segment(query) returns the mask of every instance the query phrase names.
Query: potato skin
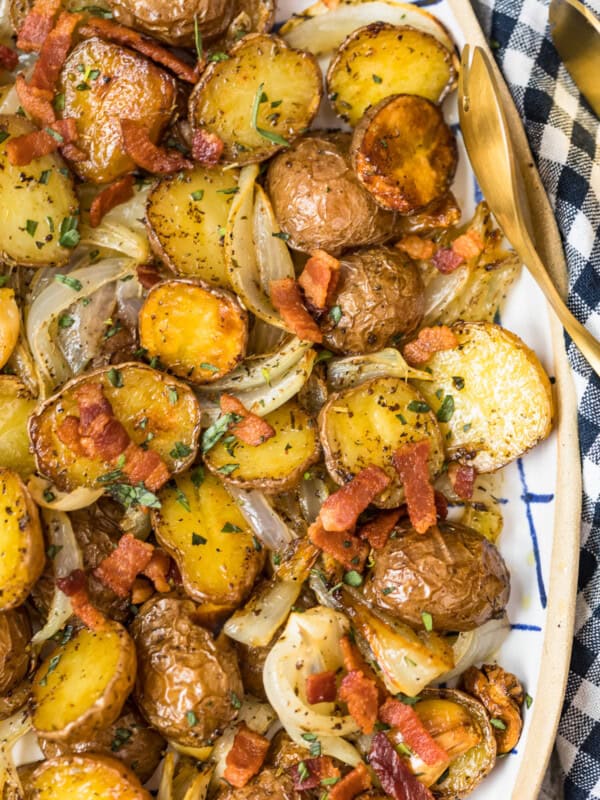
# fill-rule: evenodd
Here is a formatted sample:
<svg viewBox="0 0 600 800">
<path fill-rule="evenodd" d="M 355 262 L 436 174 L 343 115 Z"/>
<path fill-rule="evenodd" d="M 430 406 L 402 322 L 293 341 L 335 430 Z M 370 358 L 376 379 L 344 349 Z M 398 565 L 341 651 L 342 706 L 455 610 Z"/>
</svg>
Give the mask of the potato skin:
<svg viewBox="0 0 600 800">
<path fill-rule="evenodd" d="M 117 759 L 98 754 L 65 756 L 42 762 L 33 773 L 29 780 L 30 797 L 39 800 L 52 800 L 59 797 L 70 797 L 74 800 L 88 800 L 92 797 L 118 797 L 122 800 L 151 800 L 151 795 L 142 786 L 133 772 Z"/>
<path fill-rule="evenodd" d="M 434 631 L 440 632 L 472 630 L 490 619 L 501 615 L 508 601 L 510 590 L 510 575 L 501 554 L 493 544 L 470 528 L 458 524 L 443 523 L 421 535 L 412 529 L 400 529 L 399 535 L 375 553 L 375 563 L 366 580 L 364 594 L 373 603 L 417 630 L 424 630 L 422 611 L 432 615 Z"/>
<path fill-rule="evenodd" d="M 235 654 L 230 644 L 222 638 L 215 640 L 211 634 L 197 623 L 197 605 L 190 600 L 170 595 L 153 597 L 142 607 L 132 626 L 132 634 L 137 646 L 139 669 L 134 695 L 139 708 L 150 724 L 166 737 L 183 745 L 200 746 L 210 742 L 238 714 L 231 700 L 243 696 L 243 687 Z M 195 715 L 191 725 L 187 715 L 191 712 Z"/>
<path fill-rule="evenodd" d="M 20 607 L 0 613 L 0 696 L 5 694 L 16 687 L 26 677 L 30 659 L 30 655 L 27 649 L 32 635 L 31 624 L 27 613 L 24 608 Z"/>
<path fill-rule="evenodd" d="M 278 770 L 271 768 L 264 769 L 244 787 L 239 789 L 228 787 L 222 789 L 214 800 L 272 800 L 276 798 L 280 800 L 299 800 L 303 796 L 294 790 L 292 777 L 283 771 L 280 775 Z"/>
<path fill-rule="evenodd" d="M 378 351 L 383 348 L 392 336 L 411 334 L 418 326 L 424 313 L 424 297 L 421 277 L 415 265 L 409 258 L 398 251 L 383 247 L 375 247 L 354 252 L 341 258 L 340 277 L 333 305 L 340 307 L 341 317 L 337 323 L 330 315 L 325 316 L 321 324 L 325 347 L 344 354 L 358 354 Z"/>
<path fill-rule="evenodd" d="M 204 40 L 212 39 L 224 33 L 232 18 L 235 4 L 227 0 L 154 0 L 108 0 L 115 17 L 121 23 L 148 34 L 168 44 L 183 47 L 194 47 L 194 19 L 197 18 L 199 31 Z"/>
<path fill-rule="evenodd" d="M 283 232 L 289 235 L 288 244 L 295 249 L 306 252 L 321 248 L 334 255 L 339 254 L 343 249 L 381 243 L 393 236 L 396 219 L 396 214 L 380 209 L 367 191 L 362 187 L 351 168 L 350 157 L 351 134 L 339 132 L 335 133 L 317 133 L 299 140 L 272 161 L 268 171 L 267 188 L 277 220 Z"/>
</svg>

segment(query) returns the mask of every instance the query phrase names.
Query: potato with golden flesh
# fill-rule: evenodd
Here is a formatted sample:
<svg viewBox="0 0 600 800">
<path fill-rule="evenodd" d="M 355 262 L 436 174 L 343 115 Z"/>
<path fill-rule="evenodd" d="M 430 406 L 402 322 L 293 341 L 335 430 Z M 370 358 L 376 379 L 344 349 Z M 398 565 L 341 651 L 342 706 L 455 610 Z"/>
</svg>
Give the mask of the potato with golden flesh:
<svg viewBox="0 0 600 800">
<path fill-rule="evenodd" d="M 13 289 L 7 288 L 0 288 L 0 369 L 3 368 L 10 357 L 18 341 L 20 328 L 20 316 Z"/>
<path fill-rule="evenodd" d="M 91 800 L 91 798 L 119 798 L 119 800 L 152 800 L 150 793 L 144 789 L 134 773 L 119 760 L 103 755 L 91 754 L 59 757 L 43 762 L 35 771 L 29 780 L 28 784 L 31 800 L 60 800 L 67 797 L 71 800 Z"/>
<path fill-rule="evenodd" d="M 244 358 L 248 334 L 247 314 L 235 295 L 222 289 L 209 288 L 198 281 L 179 279 L 160 283 L 153 287 L 148 294 L 139 314 L 139 327 L 140 341 L 151 357 L 158 357 L 161 363 L 176 375 L 194 383 L 209 383 L 230 372 Z"/>
<path fill-rule="evenodd" d="M 136 643 L 139 664 L 135 695 L 139 709 L 154 728 L 167 738 L 181 745 L 198 747 L 211 743 L 223 728 L 236 718 L 243 689 L 235 652 L 223 635 L 216 639 L 197 622 L 198 608 L 192 600 L 174 596 L 155 596 L 141 608 L 132 625 L 132 634 Z"/>
<path fill-rule="evenodd" d="M 144 125 L 152 141 L 156 142 L 171 119 L 175 106 L 177 89 L 175 79 L 142 56 L 122 47 L 93 38 L 78 44 L 71 52 L 62 69 L 59 89 L 64 95 L 63 117 L 76 119 L 78 135 L 77 145 L 86 155 L 86 159 L 72 162 L 72 169 L 83 179 L 97 184 L 108 183 L 135 169 L 135 164 L 122 147 L 120 119 L 133 120 Z"/>
<path fill-rule="evenodd" d="M 0 613 L 0 696 L 4 695 L 19 685 L 27 673 L 31 656 L 28 648 L 32 633 L 31 624 L 27 613 L 24 608 L 15 608 Z"/>
<path fill-rule="evenodd" d="M 8 375 L 0 375 L 0 408 L 3 412 L 0 416 L 0 464 L 16 472 L 24 479 L 35 470 L 35 464 L 33 456 L 29 449 L 29 439 L 27 431 L 27 421 L 37 404 L 36 400 L 32 398 L 26 388 L 16 376 Z"/>
<path fill-rule="evenodd" d="M 216 796 L 215 800 L 275 800 L 300 800 L 305 793 L 300 793 L 294 789 L 294 781 L 289 774 L 281 770 L 273 768 L 263 768 L 244 788 L 235 788 L 231 786 L 224 786 Z"/>
<path fill-rule="evenodd" d="M 181 47 L 193 47 L 195 42 L 195 30 L 196 24 L 203 41 L 213 39 L 225 32 L 232 18 L 235 4 L 227 0 L 173 0 L 167 3 L 162 0 L 108 0 L 115 17 L 119 22 L 171 45 Z"/>
</svg>

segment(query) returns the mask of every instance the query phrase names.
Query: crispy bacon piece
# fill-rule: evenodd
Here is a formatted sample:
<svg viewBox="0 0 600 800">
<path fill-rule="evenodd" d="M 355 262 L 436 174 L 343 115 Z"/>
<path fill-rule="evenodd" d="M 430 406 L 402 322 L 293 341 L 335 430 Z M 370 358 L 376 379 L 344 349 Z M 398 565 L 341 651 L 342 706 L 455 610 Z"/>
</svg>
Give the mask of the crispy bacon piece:
<svg viewBox="0 0 600 800">
<path fill-rule="evenodd" d="M 93 201 L 90 208 L 90 223 L 92 227 L 97 227 L 100 223 L 105 214 L 118 205 L 127 201 L 133 196 L 134 179 L 133 175 L 127 175 L 115 181 L 100 192 Z"/>
<path fill-rule="evenodd" d="M 242 788 L 260 771 L 271 742 L 265 737 L 253 731 L 242 721 L 237 730 L 232 747 L 226 757 L 226 766 L 223 776 L 228 783 L 237 788 Z"/>
<path fill-rule="evenodd" d="M 448 465 L 448 476 L 454 490 L 459 497 L 465 500 L 471 499 L 473 495 L 474 485 L 477 473 L 474 467 L 461 464 L 454 462 Z"/>
<path fill-rule="evenodd" d="M 43 130 L 36 131 L 9 139 L 6 146 L 9 162 L 14 166 L 22 166 L 27 165 L 36 159 L 55 151 L 64 144 L 74 141 L 77 136 L 75 120 L 71 118 L 55 121 Z"/>
<path fill-rule="evenodd" d="M 436 511 L 437 515 L 440 519 L 445 520 L 448 515 L 448 503 L 447 499 L 444 494 L 437 491 L 434 492 Z"/>
<path fill-rule="evenodd" d="M 437 249 L 436 244 L 432 241 L 413 234 L 404 237 L 395 244 L 396 248 L 406 253 L 411 258 L 417 260 L 426 260 L 432 258 Z"/>
<path fill-rule="evenodd" d="M 334 702 L 337 693 L 336 678 L 336 674 L 334 670 L 329 670 L 307 676 L 305 684 L 305 688 L 307 700 L 310 705 L 325 702 Z"/>
<path fill-rule="evenodd" d="M 369 551 L 368 545 L 348 531 L 326 531 L 322 524 L 321 520 L 319 518 L 308 528 L 308 537 L 312 543 L 341 563 L 349 570 L 362 571 Z"/>
<path fill-rule="evenodd" d="M 380 468 L 372 464 L 364 468 L 347 483 L 327 498 L 321 507 L 319 516 L 326 531 L 345 531 L 353 529 L 356 524 L 358 517 L 379 494 L 388 486 L 391 481 L 390 477 Z"/>
<path fill-rule="evenodd" d="M 217 134 L 201 129 L 199 129 L 193 132 L 192 143 L 192 156 L 194 160 L 202 165 L 210 167 L 215 166 L 220 160 L 224 147 L 224 143 Z"/>
<path fill-rule="evenodd" d="M 82 14 L 62 12 L 55 25 L 44 40 L 29 83 L 37 88 L 53 92 L 59 78 L 62 67 L 71 48 L 74 34 L 77 27 L 83 18 Z"/>
<path fill-rule="evenodd" d="M 96 36 L 133 49 L 174 72 L 180 79 L 193 84 L 197 82 L 199 75 L 196 68 L 189 65 L 157 43 L 156 41 L 114 21 L 100 18 L 90 18 L 79 30 L 80 35 L 85 38 L 91 38 Z"/>
<path fill-rule="evenodd" d="M 143 571 L 143 574 L 151 580 L 156 590 L 161 593 L 165 593 L 170 591 L 171 587 L 169 579 L 173 573 L 176 567 L 166 552 L 158 548 L 154 548 L 151 559 Z M 173 582 L 181 584 L 181 579 L 179 575 L 179 581 Z"/>
<path fill-rule="evenodd" d="M 167 150 L 154 144 L 151 140 L 147 129 L 143 124 L 133 120 L 121 119 L 120 123 L 123 146 L 125 151 L 138 166 L 152 173 L 165 174 L 192 168 L 194 163 L 186 159 L 178 150 Z"/>
<path fill-rule="evenodd" d="M 469 229 L 466 233 L 456 238 L 452 243 L 452 249 L 455 254 L 466 260 L 478 257 L 483 251 L 485 244 L 479 232 L 473 229 Z"/>
<path fill-rule="evenodd" d="M 428 464 L 430 445 L 427 439 L 407 444 L 395 452 L 393 458 L 393 464 L 398 473 L 405 490 L 407 504 L 410 521 L 417 532 L 424 533 L 432 526 L 436 524 L 437 518 L 434 491 L 431 483 Z"/>
<path fill-rule="evenodd" d="M 419 366 L 426 363 L 434 353 L 442 351 L 454 349 L 458 346 L 459 342 L 454 332 L 447 325 L 439 325 L 432 327 L 426 327 L 421 329 L 416 339 L 406 344 L 403 349 L 403 354 L 408 363 L 414 366 Z"/>
<path fill-rule="evenodd" d="M 369 756 L 369 762 L 379 779 L 384 792 L 395 800 L 434 800 L 433 795 L 430 790 L 420 783 L 410 770 L 407 763 L 396 751 L 384 732 L 379 732 L 374 735 Z"/>
<path fill-rule="evenodd" d="M 340 261 L 322 250 L 315 250 L 311 254 L 298 280 L 298 284 L 303 290 L 305 299 L 311 308 L 318 312 L 323 312 L 332 301 L 339 278 L 340 270 Z"/>
<path fill-rule="evenodd" d="M 381 721 L 399 730 L 406 745 L 428 765 L 433 765 L 450 760 L 446 750 L 440 746 L 427 730 L 416 712 L 412 707 L 392 698 L 388 698 L 378 711 Z"/>
<path fill-rule="evenodd" d="M 303 304 L 298 284 L 293 278 L 285 278 L 270 282 L 270 296 L 274 307 L 278 310 L 287 326 L 300 338 L 304 340 L 318 343 L 322 343 L 322 334 L 317 324 L 312 318 Z"/>
<path fill-rule="evenodd" d="M 387 692 L 381 680 L 375 672 L 363 657 L 359 649 L 352 641 L 349 636 L 345 635 L 340 640 L 340 645 L 343 655 L 344 667 L 347 672 L 360 671 L 366 677 L 375 682 L 378 689 L 380 703 L 387 696 Z"/>
<path fill-rule="evenodd" d="M 365 765 L 362 762 L 350 772 L 346 775 L 328 791 L 328 800 L 352 800 L 358 795 L 370 788 L 371 784 L 371 777 Z"/>
<path fill-rule="evenodd" d="M 149 289 L 157 283 L 159 283 L 162 279 L 159 270 L 154 266 L 150 264 L 144 264 L 137 267 L 137 277 L 139 282 L 145 289 Z"/>
<path fill-rule="evenodd" d="M 351 670 L 342 680 L 338 694 L 340 699 L 347 704 L 349 712 L 364 734 L 369 734 L 373 732 L 378 713 L 379 692 L 375 680 L 368 677 L 360 670 Z"/>
<path fill-rule="evenodd" d="M 56 116 L 52 104 L 53 94 L 51 90 L 41 89 L 27 83 L 22 73 L 16 77 L 16 90 L 21 105 L 33 122 L 40 126 L 46 126 L 51 125 L 56 121 Z"/>
<path fill-rule="evenodd" d="M 18 54 L 10 48 L 0 43 L 0 69 L 4 69 L 12 72 L 16 67 L 18 63 Z"/>
<path fill-rule="evenodd" d="M 128 596 L 131 591 L 137 575 L 143 571 L 151 560 L 154 548 L 151 544 L 138 540 L 131 534 L 125 534 L 120 539 L 116 549 L 100 562 L 94 573 L 97 578 L 120 597 L 124 598 Z"/>
<path fill-rule="evenodd" d="M 38 52 L 53 26 L 55 18 L 63 6 L 62 0 L 36 0 L 32 8 L 27 15 L 21 27 L 18 32 L 17 47 L 26 52 Z"/>
<path fill-rule="evenodd" d="M 88 155 L 82 149 L 71 143 L 67 143 L 61 147 L 61 152 L 64 157 L 69 160 L 75 162 L 79 162 L 87 159 Z"/>
<path fill-rule="evenodd" d="M 321 781 L 340 777 L 340 770 L 334 764 L 331 758 L 326 756 L 320 756 L 322 757 L 307 759 L 288 769 L 293 779 L 295 791 L 306 791 L 317 788 L 323 785 Z M 300 765 L 304 765 L 303 770 Z"/>
<path fill-rule="evenodd" d="M 85 455 L 80 443 L 79 424 L 79 420 L 76 416 L 68 415 L 57 428 L 57 435 L 60 441 L 79 456 Z"/>
<path fill-rule="evenodd" d="M 386 544 L 398 521 L 404 513 L 402 509 L 393 509 L 379 514 L 372 520 L 360 528 L 358 534 L 360 538 L 369 542 L 370 546 L 374 549 L 380 549 Z"/>
<path fill-rule="evenodd" d="M 98 630 L 102 628 L 106 625 L 106 618 L 102 613 L 92 605 L 88 597 L 85 573 L 81 570 L 75 570 L 67 576 L 63 578 L 57 578 L 56 583 L 57 587 L 70 599 L 74 614 L 91 630 Z"/>
<path fill-rule="evenodd" d="M 464 263 L 464 258 L 452 249 L 442 247 L 434 254 L 431 260 L 435 267 L 443 274 L 448 274 L 454 271 Z"/>
<path fill-rule="evenodd" d="M 251 446 L 257 446 L 275 436 L 275 431 L 272 426 L 259 416 L 247 410 L 243 404 L 238 399 L 231 395 L 223 394 L 220 399 L 220 407 L 223 414 L 233 413 L 243 418 L 229 427 L 229 431 L 241 441 Z"/>
</svg>

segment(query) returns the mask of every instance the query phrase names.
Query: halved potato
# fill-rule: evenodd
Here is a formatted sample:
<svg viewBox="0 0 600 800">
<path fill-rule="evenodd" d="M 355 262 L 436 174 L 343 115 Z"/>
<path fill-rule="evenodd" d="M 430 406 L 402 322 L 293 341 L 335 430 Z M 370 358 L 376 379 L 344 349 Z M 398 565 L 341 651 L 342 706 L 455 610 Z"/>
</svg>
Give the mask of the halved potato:
<svg viewBox="0 0 600 800">
<path fill-rule="evenodd" d="M 153 526 L 158 540 L 176 561 L 182 575 L 183 584 L 188 595 L 198 602 L 233 609 L 245 600 L 263 567 L 265 554 L 235 502 L 218 477 L 203 472 L 201 467 L 176 477 L 175 486 L 166 486 L 159 494 L 161 509 L 153 512 Z"/>
<path fill-rule="evenodd" d="M 201 77 L 190 98 L 190 121 L 194 130 L 206 130 L 219 136 L 224 143 L 222 160 L 227 163 L 247 164 L 265 160 L 290 143 L 309 127 L 318 110 L 322 94 L 322 78 L 319 66 L 311 54 L 291 49 L 281 38 L 264 34 L 252 34 L 245 37 L 230 51 L 228 59 L 211 63 Z"/>
<path fill-rule="evenodd" d="M 328 95 L 336 114 L 353 126 L 357 124 L 367 108 L 375 105 L 385 98 L 397 94 L 411 94 L 427 98 L 433 103 L 440 103 L 457 84 L 457 72 L 454 53 L 431 34 L 409 26 L 394 25 L 382 22 L 375 22 L 356 30 L 345 39 L 330 65 L 327 76 Z"/>
<path fill-rule="evenodd" d="M 550 382 L 536 355 L 514 334 L 497 325 L 487 322 L 459 322 L 451 327 L 460 342 L 457 348 L 436 353 L 426 364 L 432 375 L 432 382 L 417 381 L 420 390 L 437 415 L 449 458 L 472 466 L 481 473 L 494 471 L 520 456 L 549 435 L 553 422 L 553 404 Z"/>
<path fill-rule="evenodd" d="M 75 217 L 78 213 L 78 201 L 74 191 L 72 179 L 59 155 L 54 153 L 37 158 L 26 166 L 14 166 L 9 163 L 6 146 L 12 138 L 30 133 L 37 129 L 26 118 L 0 114 L 0 195 L 4 199 L 0 204 L 0 259 L 10 263 L 33 267 L 48 266 L 62 266 L 69 260 L 71 249 L 61 246 L 59 239 L 61 226 L 64 220 Z"/>
<path fill-rule="evenodd" d="M 9 288 L 0 288 L 0 369 L 5 366 L 13 351 L 18 341 L 20 328 L 20 316 L 13 289 Z"/>
<path fill-rule="evenodd" d="M 7 469 L 0 469 L 0 610 L 7 610 L 22 604 L 43 571 L 45 560 L 45 548 L 37 509 L 27 489 L 17 474 Z"/>
<path fill-rule="evenodd" d="M 62 69 L 59 90 L 64 96 L 63 117 L 76 119 L 78 135 L 77 146 L 86 153 L 87 159 L 72 162 L 72 168 L 83 179 L 99 184 L 109 182 L 135 169 L 135 163 L 124 151 L 121 140 L 120 119 L 134 120 L 142 123 L 155 143 L 170 120 L 175 107 L 177 89 L 175 79 L 142 56 L 119 46 L 93 38 L 78 44 L 71 52 Z"/>
<path fill-rule="evenodd" d="M 96 632 L 82 627 L 73 637 L 53 651 L 41 664 L 35 674 L 32 689 L 35 706 L 32 716 L 33 727 L 40 737 L 55 740 L 74 741 L 90 735 L 114 722 L 119 715 L 135 682 L 137 663 L 135 646 L 127 631 L 116 622 L 108 623 Z"/>
<path fill-rule="evenodd" d="M 35 465 L 33 456 L 29 449 L 29 439 L 27 431 L 27 419 L 36 407 L 36 400 L 32 398 L 26 388 L 16 376 L 6 375 L 0 375 L 0 464 L 16 472 L 22 477 L 26 477 L 34 471 Z"/>
<path fill-rule="evenodd" d="M 237 439 L 222 439 L 204 455 L 205 462 L 212 471 L 218 473 L 227 465 L 233 462 L 237 464 L 237 468 L 225 476 L 225 481 L 244 488 L 254 488 L 273 493 L 287 490 L 294 486 L 308 467 L 318 460 L 320 453 L 319 439 L 315 422 L 297 402 L 291 400 L 263 418 L 275 429 L 275 436 L 257 446 L 250 446 Z"/>
<path fill-rule="evenodd" d="M 94 754 L 65 756 L 45 761 L 36 769 L 28 783 L 28 787 L 35 800 L 57 800 L 68 797 L 72 800 L 91 800 L 91 798 L 117 798 L 121 800 L 152 800 L 150 793 L 144 789 L 133 772 L 120 761 L 111 757 Z"/>
<path fill-rule="evenodd" d="M 221 289 L 207 287 L 200 282 L 188 279 L 178 279 L 159 283 L 151 289 L 139 313 L 139 326 L 140 342 L 152 357 L 157 356 L 162 364 L 175 374 L 193 383 L 208 383 L 218 379 L 229 372 L 244 358 L 248 334 L 247 314 L 234 294 Z"/>
<path fill-rule="evenodd" d="M 452 181 L 457 166 L 457 151 L 455 139 L 439 108 L 425 98 L 404 94 L 386 98 L 367 111 L 355 130 L 352 143 L 352 160 L 357 177 L 381 207 L 410 215 L 423 209 L 446 194 Z"/>
<path fill-rule="evenodd" d="M 380 494 L 375 504 L 386 509 L 398 506 L 404 500 L 404 491 L 392 462 L 393 453 L 404 444 L 428 439 L 430 443 L 429 467 L 432 479 L 440 472 L 444 458 L 442 438 L 434 414 L 419 392 L 402 379 L 389 377 L 374 379 L 331 396 L 319 415 L 320 434 L 327 468 L 332 478 L 339 484 L 347 482 L 362 469 L 372 463 L 380 467 L 393 479 L 388 488 Z"/>
<path fill-rule="evenodd" d="M 172 473 L 185 469 L 194 459 L 200 427 L 200 409 L 195 396 L 188 386 L 174 378 L 140 363 L 127 363 L 114 367 L 105 367 L 68 382 L 60 391 L 42 404 L 29 419 L 29 435 L 34 449 L 38 471 L 49 479 L 62 491 L 70 491 L 82 485 L 98 489 L 100 477 L 114 471 L 114 466 L 108 463 L 79 456 L 58 438 L 57 429 L 68 415 L 80 416 L 74 391 L 84 383 L 100 383 L 117 419 L 123 424 L 131 439 L 138 445 L 145 444 L 158 452 Z"/>
<path fill-rule="evenodd" d="M 238 171 L 234 170 L 207 169 L 197 167 L 191 171 L 175 176 L 168 176 L 159 181 L 149 194 L 146 210 L 148 237 L 154 251 L 174 273 L 182 276 L 199 278 L 210 284 L 228 288 L 230 284 L 225 262 L 222 232 L 225 228 L 233 195 L 237 192 Z"/>
</svg>

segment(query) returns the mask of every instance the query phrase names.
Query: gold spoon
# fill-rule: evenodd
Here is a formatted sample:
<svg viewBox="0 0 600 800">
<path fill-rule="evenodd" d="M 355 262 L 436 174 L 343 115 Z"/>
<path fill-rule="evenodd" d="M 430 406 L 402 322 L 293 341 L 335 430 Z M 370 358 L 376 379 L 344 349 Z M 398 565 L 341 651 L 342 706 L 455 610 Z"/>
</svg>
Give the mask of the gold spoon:
<svg viewBox="0 0 600 800">
<path fill-rule="evenodd" d="M 500 99 L 499 88 L 487 55 L 480 47 L 474 47 L 472 59 L 470 59 L 470 47 L 466 44 L 462 53 L 458 92 L 460 126 L 468 155 L 484 196 L 500 227 L 522 261 L 527 267 L 563 326 L 596 373 L 600 376 L 600 344 L 569 311 L 537 253 L 528 225 L 529 210 L 523 185 L 516 161 L 505 115 Z"/>
</svg>

